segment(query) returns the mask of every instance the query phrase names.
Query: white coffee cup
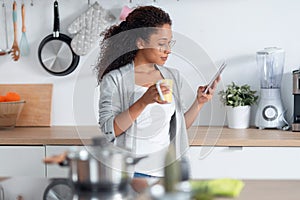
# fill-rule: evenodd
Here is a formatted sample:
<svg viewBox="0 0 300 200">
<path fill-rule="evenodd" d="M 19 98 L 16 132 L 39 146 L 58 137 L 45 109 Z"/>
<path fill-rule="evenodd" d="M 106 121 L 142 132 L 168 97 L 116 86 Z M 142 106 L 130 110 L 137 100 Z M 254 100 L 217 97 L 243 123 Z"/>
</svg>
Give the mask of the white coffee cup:
<svg viewBox="0 0 300 200">
<path fill-rule="evenodd" d="M 161 102 L 162 101 L 168 101 L 166 102 L 171 103 L 172 101 L 172 94 L 173 80 L 171 79 L 163 79 L 158 81 L 157 80 L 156 87 L 160 97 Z M 163 94 L 160 87 L 160 84 L 164 84 L 168 87 L 170 88 L 170 92 L 166 94 Z"/>
</svg>

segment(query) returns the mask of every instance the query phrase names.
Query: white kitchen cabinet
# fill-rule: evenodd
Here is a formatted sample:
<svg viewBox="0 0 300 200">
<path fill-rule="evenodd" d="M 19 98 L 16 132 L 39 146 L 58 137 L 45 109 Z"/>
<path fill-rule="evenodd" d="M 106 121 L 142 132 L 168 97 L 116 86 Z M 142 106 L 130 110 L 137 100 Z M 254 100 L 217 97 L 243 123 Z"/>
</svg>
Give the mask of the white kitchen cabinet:
<svg viewBox="0 0 300 200">
<path fill-rule="evenodd" d="M 0 177 L 15 176 L 22 176 L 41 177 L 45 177 L 45 166 L 43 160 L 45 154 L 45 150 L 44 146 L 0 146 L 0 162 L 1 160 L 0 169 Z"/>
<path fill-rule="evenodd" d="M 69 167 L 65 166 L 60 166 L 56 164 L 46 164 L 46 177 L 51 178 L 64 178 L 68 177 Z M 66 151 L 69 151 L 74 149 L 77 150 L 78 150 L 85 147 L 81 146 L 62 146 L 50 145 L 46 145 L 46 157 L 52 156 L 54 155 L 58 155 Z"/>
<path fill-rule="evenodd" d="M 190 149 L 191 177 L 195 179 L 204 179 L 225 178 L 223 177 L 242 179 L 300 179 L 300 147 L 210 147 L 192 146 Z"/>
</svg>

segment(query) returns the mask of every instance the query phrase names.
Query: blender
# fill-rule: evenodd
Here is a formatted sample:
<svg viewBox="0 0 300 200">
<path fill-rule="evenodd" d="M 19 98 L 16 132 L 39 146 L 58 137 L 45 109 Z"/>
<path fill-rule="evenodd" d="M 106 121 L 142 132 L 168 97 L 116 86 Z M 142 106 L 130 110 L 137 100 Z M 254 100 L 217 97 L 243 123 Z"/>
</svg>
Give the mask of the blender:
<svg viewBox="0 0 300 200">
<path fill-rule="evenodd" d="M 282 104 L 280 90 L 283 70 L 285 58 L 285 53 L 282 48 L 272 47 L 268 47 L 256 53 L 257 64 L 260 70 L 260 84 L 261 88 L 260 93 L 260 98 L 256 115 L 255 120 L 255 126 L 261 129 L 269 128 L 288 129 L 287 123 L 283 116 L 285 112 Z"/>
</svg>

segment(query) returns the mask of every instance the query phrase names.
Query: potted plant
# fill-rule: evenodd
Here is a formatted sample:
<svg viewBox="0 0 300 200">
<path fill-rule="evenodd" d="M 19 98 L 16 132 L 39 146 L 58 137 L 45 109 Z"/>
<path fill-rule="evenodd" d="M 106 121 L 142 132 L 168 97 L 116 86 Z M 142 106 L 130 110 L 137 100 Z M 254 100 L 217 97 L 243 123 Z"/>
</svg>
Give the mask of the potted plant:
<svg viewBox="0 0 300 200">
<path fill-rule="evenodd" d="M 220 98 L 220 99 L 225 106 L 227 115 L 228 125 L 229 128 L 237 128 L 239 129 L 248 128 L 250 124 L 250 122 L 251 106 L 255 103 L 257 102 L 258 96 L 255 95 L 257 91 L 251 90 L 250 86 L 246 84 L 241 86 L 238 85 L 233 82 L 231 84 L 227 86 L 226 90 L 225 90 L 219 92 Z"/>
</svg>

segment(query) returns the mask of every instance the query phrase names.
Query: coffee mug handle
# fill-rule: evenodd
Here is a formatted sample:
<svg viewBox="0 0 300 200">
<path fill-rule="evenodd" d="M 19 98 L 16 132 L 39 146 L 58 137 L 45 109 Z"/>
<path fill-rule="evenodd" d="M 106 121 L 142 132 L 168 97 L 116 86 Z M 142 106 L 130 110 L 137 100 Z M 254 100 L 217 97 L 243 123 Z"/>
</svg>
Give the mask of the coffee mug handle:
<svg viewBox="0 0 300 200">
<path fill-rule="evenodd" d="M 163 101 L 165 101 L 165 99 L 160 87 L 160 85 L 162 81 L 160 79 L 156 84 L 156 88 L 160 96 L 160 99 Z"/>
</svg>

